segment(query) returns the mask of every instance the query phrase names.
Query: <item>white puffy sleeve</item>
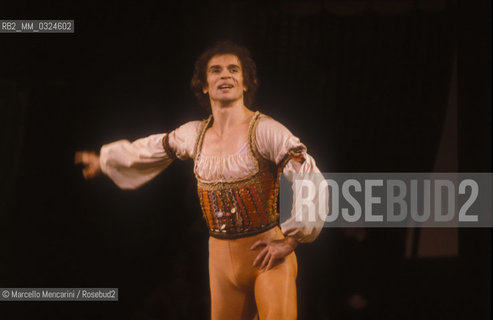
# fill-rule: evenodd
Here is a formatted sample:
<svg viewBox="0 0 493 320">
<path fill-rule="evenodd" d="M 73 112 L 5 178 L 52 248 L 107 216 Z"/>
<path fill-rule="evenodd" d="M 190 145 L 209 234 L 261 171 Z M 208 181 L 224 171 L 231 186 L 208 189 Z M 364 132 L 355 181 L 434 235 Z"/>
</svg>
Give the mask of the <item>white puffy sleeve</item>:
<svg viewBox="0 0 493 320">
<path fill-rule="evenodd" d="M 192 157 L 193 150 L 198 131 L 201 121 L 191 121 L 168 133 L 155 134 L 131 142 L 127 140 L 121 140 L 103 145 L 100 151 L 100 163 L 102 172 L 112 179 L 116 185 L 122 189 L 136 189 L 152 179 L 170 165 L 172 161 L 176 158 L 183 160 Z"/>
<path fill-rule="evenodd" d="M 306 146 L 300 142 L 299 138 L 293 135 L 285 126 L 273 119 L 268 117 L 264 117 L 260 119 L 256 129 L 256 138 L 257 148 L 260 154 L 265 158 L 276 163 L 288 180 L 292 182 L 295 176 L 297 180 L 302 179 L 306 179 L 312 182 L 316 188 L 312 190 L 315 192 L 314 197 L 309 199 L 313 206 L 313 212 L 309 212 L 309 206 L 303 205 L 296 205 L 303 203 L 302 193 L 302 189 L 293 184 L 293 204 L 290 218 L 285 221 L 281 224 L 281 229 L 284 235 L 295 238 L 299 242 L 306 243 L 314 241 L 318 236 L 324 224 L 328 211 L 328 187 L 319 188 L 323 179 L 324 179 L 313 158 L 306 151 Z"/>
</svg>

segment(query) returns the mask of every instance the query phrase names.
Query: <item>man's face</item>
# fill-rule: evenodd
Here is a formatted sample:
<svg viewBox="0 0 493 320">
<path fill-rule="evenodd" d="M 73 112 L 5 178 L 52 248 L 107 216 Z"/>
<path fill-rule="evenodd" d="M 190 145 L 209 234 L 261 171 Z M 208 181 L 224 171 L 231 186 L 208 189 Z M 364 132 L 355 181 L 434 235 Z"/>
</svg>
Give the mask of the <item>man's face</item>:
<svg viewBox="0 0 493 320">
<path fill-rule="evenodd" d="M 213 56 L 209 61 L 207 67 L 207 87 L 203 89 L 204 95 L 208 93 L 211 100 L 214 101 L 229 103 L 236 101 L 240 99 L 243 100 L 243 94 L 247 89 L 243 83 L 243 74 L 241 64 L 237 56 L 232 54 L 224 54 Z"/>
</svg>

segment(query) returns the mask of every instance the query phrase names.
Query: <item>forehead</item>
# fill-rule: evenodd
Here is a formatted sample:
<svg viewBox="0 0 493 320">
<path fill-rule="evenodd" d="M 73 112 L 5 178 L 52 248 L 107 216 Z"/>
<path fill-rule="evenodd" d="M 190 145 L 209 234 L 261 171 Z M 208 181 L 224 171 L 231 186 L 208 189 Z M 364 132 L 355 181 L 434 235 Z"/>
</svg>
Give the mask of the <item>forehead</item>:
<svg viewBox="0 0 493 320">
<path fill-rule="evenodd" d="M 221 54 L 219 55 L 214 55 L 209 61 L 207 67 L 208 68 L 212 66 L 222 66 L 226 67 L 230 65 L 234 65 L 241 66 L 240 60 L 239 59 L 236 55 L 232 54 Z"/>
</svg>

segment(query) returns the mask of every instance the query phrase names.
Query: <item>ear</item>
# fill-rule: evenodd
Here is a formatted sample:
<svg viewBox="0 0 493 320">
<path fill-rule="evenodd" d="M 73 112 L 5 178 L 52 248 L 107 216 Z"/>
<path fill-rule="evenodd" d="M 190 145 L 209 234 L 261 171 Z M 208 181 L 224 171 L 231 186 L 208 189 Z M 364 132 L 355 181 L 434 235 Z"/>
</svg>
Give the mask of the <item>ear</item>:
<svg viewBox="0 0 493 320">
<path fill-rule="evenodd" d="M 246 88 L 245 86 L 243 89 L 244 92 L 247 92 L 248 90 L 247 86 Z"/>
<path fill-rule="evenodd" d="M 202 94 L 207 94 L 208 92 L 208 90 L 205 86 L 202 91 L 204 93 Z"/>
</svg>

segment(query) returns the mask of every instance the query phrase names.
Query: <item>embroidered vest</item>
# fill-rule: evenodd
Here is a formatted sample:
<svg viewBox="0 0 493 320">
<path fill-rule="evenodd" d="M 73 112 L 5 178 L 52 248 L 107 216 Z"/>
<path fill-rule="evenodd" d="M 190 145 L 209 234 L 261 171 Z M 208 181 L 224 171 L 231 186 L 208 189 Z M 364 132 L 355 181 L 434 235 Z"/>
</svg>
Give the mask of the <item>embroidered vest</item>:
<svg viewBox="0 0 493 320">
<path fill-rule="evenodd" d="M 302 163 L 301 149 L 292 149 L 278 165 L 262 157 L 259 153 L 256 146 L 255 130 L 259 119 L 265 116 L 257 111 L 250 122 L 248 133 L 248 141 L 247 145 L 249 154 L 256 163 L 256 172 L 249 176 L 236 179 L 216 182 L 209 182 L 202 179 L 197 175 L 198 185 L 198 194 L 203 215 L 209 229 L 210 235 L 219 238 L 231 239 L 253 235 L 267 230 L 279 224 L 279 215 L 277 211 L 277 202 L 279 186 L 279 180 L 282 169 L 289 159 L 294 158 Z M 212 115 L 207 119 L 203 121 L 194 149 L 194 159 L 196 167 L 206 130 L 211 125 Z"/>
</svg>

